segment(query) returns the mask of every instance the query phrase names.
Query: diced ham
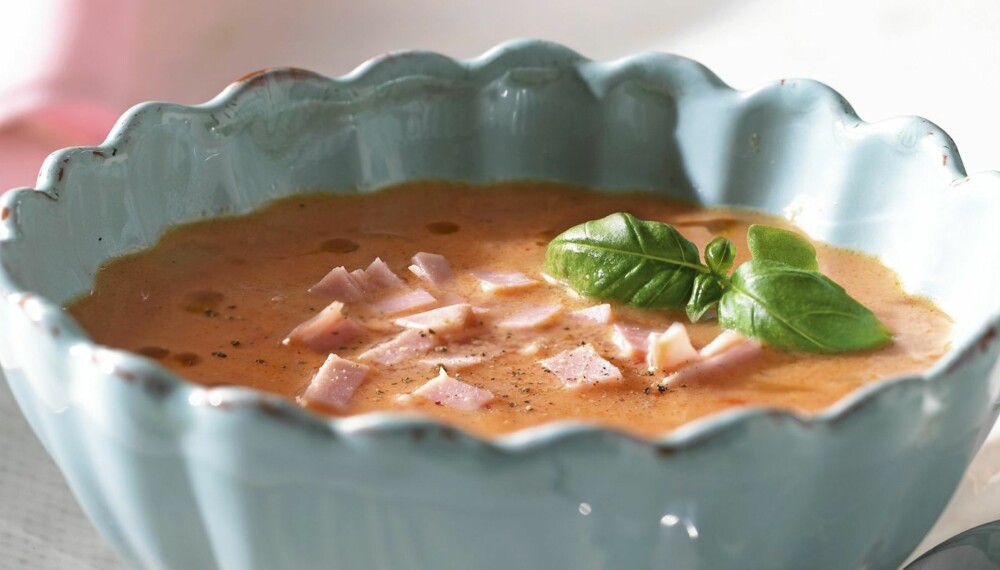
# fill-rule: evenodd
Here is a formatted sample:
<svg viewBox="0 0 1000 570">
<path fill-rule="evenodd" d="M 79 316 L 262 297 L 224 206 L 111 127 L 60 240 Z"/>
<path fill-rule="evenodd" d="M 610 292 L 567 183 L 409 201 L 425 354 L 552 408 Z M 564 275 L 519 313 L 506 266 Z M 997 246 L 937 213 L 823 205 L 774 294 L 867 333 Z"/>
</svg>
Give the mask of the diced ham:
<svg viewBox="0 0 1000 570">
<path fill-rule="evenodd" d="M 321 311 L 317 315 L 295 327 L 284 340 L 282 344 L 301 344 L 317 352 L 328 352 L 349 344 L 363 335 L 366 330 L 343 313 L 343 302 L 335 301 Z"/>
<path fill-rule="evenodd" d="M 610 324 L 612 320 L 611 304 L 601 304 L 573 311 L 569 313 L 570 317 L 577 320 L 593 324 Z"/>
<path fill-rule="evenodd" d="M 378 288 L 376 284 L 370 282 L 367 274 L 364 269 L 357 269 L 350 272 L 350 275 L 356 286 L 362 290 L 366 294 L 376 291 Z"/>
<path fill-rule="evenodd" d="M 396 275 L 381 258 L 377 258 L 365 269 L 365 273 L 368 279 L 369 284 L 377 289 L 382 289 L 400 286 L 404 285 L 405 282 Z"/>
<path fill-rule="evenodd" d="M 427 352 L 437 344 L 435 336 L 423 331 L 410 329 L 400 333 L 391 339 L 373 347 L 358 356 L 358 359 L 388 366 L 396 364 L 407 359 L 416 357 Z"/>
<path fill-rule="evenodd" d="M 340 408 L 346 407 L 358 386 L 363 382 L 369 370 L 368 366 L 344 359 L 335 354 L 330 354 L 324 363 L 313 377 L 302 398 L 306 400 L 328 404 Z"/>
<path fill-rule="evenodd" d="M 424 358 L 419 361 L 421 364 L 436 368 L 443 367 L 448 370 L 458 370 L 470 367 L 485 361 L 487 357 L 483 353 L 463 356 L 455 356 L 451 355 L 447 356 L 433 357 Z"/>
<path fill-rule="evenodd" d="M 685 326 L 679 322 L 675 322 L 662 333 L 651 333 L 648 338 L 647 367 L 650 372 L 671 372 L 687 364 L 701 360 L 700 354 L 692 345 Z"/>
<path fill-rule="evenodd" d="M 437 299 L 424 290 L 418 288 L 411 290 L 406 290 L 398 293 L 394 293 L 384 298 L 370 304 L 370 308 L 375 311 L 387 315 L 393 315 L 423 310 L 428 308 L 437 304 Z"/>
<path fill-rule="evenodd" d="M 436 334 L 449 335 L 459 334 L 468 331 L 474 323 L 475 317 L 472 306 L 468 304 L 455 304 L 396 319 L 394 324 L 408 328 L 429 331 Z"/>
<path fill-rule="evenodd" d="M 619 349 L 619 356 L 625 358 L 639 361 L 645 358 L 648 350 L 648 336 L 655 331 L 643 326 L 627 323 L 617 323 L 612 326 L 612 341 Z"/>
<path fill-rule="evenodd" d="M 541 351 L 542 347 L 542 343 L 538 341 L 534 341 L 520 348 L 517 352 L 521 354 L 532 356 L 537 354 Z"/>
<path fill-rule="evenodd" d="M 700 350 L 700 355 L 704 358 L 711 358 L 735 347 L 749 340 L 734 331 L 725 330 L 714 339 Z"/>
<path fill-rule="evenodd" d="M 587 344 L 563 352 L 538 362 L 546 370 L 556 375 L 566 388 L 579 388 L 609 382 L 623 382 L 620 370 L 611 363 L 603 358 L 591 345 Z"/>
<path fill-rule="evenodd" d="M 453 276 L 452 270 L 447 260 L 442 255 L 424 252 L 419 252 L 412 257 L 413 265 L 409 266 L 409 270 L 418 277 L 428 282 L 438 289 L 442 288 Z"/>
<path fill-rule="evenodd" d="M 311 293 L 332 298 L 339 301 L 348 302 L 353 302 L 360 301 L 364 296 L 364 290 L 357 284 L 352 276 L 343 266 L 338 266 L 325 275 L 321 280 L 308 290 Z"/>
<path fill-rule="evenodd" d="M 565 283 L 546 273 L 542 272 L 541 276 L 544 281 L 550 285 L 562 287 L 568 296 L 575 299 L 582 299 L 583 297 Z"/>
<path fill-rule="evenodd" d="M 487 270 L 474 270 L 469 272 L 480 282 L 482 290 L 489 293 L 505 293 L 518 291 L 539 286 L 542 282 L 532 279 L 521 273 L 515 272 L 502 272 Z"/>
<path fill-rule="evenodd" d="M 413 395 L 419 396 L 438 404 L 464 411 L 475 411 L 491 401 L 495 396 L 488 390 L 473 386 L 448 375 L 446 371 L 442 368 L 437 376 L 413 392 Z"/>
<path fill-rule="evenodd" d="M 559 304 L 546 304 L 528 308 L 509 315 L 496 322 L 497 328 L 508 330 L 523 330 L 538 329 L 551 324 L 557 319 L 562 312 L 562 306 Z"/>
<path fill-rule="evenodd" d="M 734 374 L 748 361 L 753 359 L 760 353 L 761 345 L 755 341 L 746 340 L 729 349 L 694 364 L 682 368 L 668 375 L 661 380 L 660 384 L 665 385 L 693 381 L 707 376 L 716 375 L 731 370 Z"/>
</svg>

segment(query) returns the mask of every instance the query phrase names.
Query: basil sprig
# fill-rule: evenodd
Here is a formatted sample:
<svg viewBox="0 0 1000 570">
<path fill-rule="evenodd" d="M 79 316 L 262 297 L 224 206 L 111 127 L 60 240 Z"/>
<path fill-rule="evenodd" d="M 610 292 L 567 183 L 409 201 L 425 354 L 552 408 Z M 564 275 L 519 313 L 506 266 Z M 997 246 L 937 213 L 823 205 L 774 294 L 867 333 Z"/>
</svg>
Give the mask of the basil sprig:
<svg viewBox="0 0 1000 570">
<path fill-rule="evenodd" d="M 639 220 L 628 213 L 618 213 L 573 227 L 549 242 L 545 270 L 583 295 L 604 300 L 612 300 L 644 308 L 684 308 L 691 322 L 697 322 L 715 311 L 722 326 L 787 351 L 834 353 L 875 348 L 892 340 L 890 332 L 871 311 L 847 294 L 842 287 L 820 273 L 815 248 L 805 239 L 792 231 L 756 224 L 748 229 L 748 245 L 752 258 L 730 274 L 736 250 L 730 241 L 719 235 L 706 246 L 702 264 L 697 247 L 667 223 Z"/>
</svg>

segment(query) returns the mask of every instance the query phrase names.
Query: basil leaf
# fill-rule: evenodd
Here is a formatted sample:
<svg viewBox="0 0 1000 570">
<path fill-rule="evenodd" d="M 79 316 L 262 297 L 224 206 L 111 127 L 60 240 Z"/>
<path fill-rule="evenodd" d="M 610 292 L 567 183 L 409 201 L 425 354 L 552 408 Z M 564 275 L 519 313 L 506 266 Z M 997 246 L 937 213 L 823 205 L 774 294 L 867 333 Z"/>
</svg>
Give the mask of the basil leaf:
<svg viewBox="0 0 1000 570">
<path fill-rule="evenodd" d="M 735 246 L 726 238 L 722 236 L 717 236 L 706 245 L 705 250 L 705 260 L 708 267 L 714 272 L 719 275 L 724 276 L 729 272 L 734 262 L 736 253 Z"/>
<path fill-rule="evenodd" d="M 872 312 L 847 294 L 842 287 L 821 274 L 766 259 L 755 259 L 740 266 L 731 277 L 730 285 L 719 302 L 718 315 L 720 324 L 745 336 L 758 338 L 780 349 L 825 353 L 847 352 L 877 347 L 891 340 L 891 334 Z"/>
<path fill-rule="evenodd" d="M 794 232 L 770 226 L 755 224 L 749 227 L 747 235 L 747 244 L 753 260 L 767 260 L 779 262 L 799 268 L 812 271 L 818 271 L 819 267 L 816 256 L 816 250 L 808 240 Z"/>
<path fill-rule="evenodd" d="M 698 248 L 668 224 L 652 221 L 642 221 L 627 213 L 616 213 L 601 219 L 588 222 L 572 227 L 549 242 L 546 254 L 546 270 L 583 295 L 599 299 L 620 301 L 634 306 L 649 308 L 684 307 L 690 298 L 696 276 L 709 270 L 699 262 Z"/>
<path fill-rule="evenodd" d="M 723 291 L 717 275 L 711 274 L 702 274 L 695 278 L 692 295 L 686 307 L 686 312 L 688 317 L 691 322 L 695 323 L 699 322 L 708 311 L 715 307 L 722 295 Z"/>
</svg>

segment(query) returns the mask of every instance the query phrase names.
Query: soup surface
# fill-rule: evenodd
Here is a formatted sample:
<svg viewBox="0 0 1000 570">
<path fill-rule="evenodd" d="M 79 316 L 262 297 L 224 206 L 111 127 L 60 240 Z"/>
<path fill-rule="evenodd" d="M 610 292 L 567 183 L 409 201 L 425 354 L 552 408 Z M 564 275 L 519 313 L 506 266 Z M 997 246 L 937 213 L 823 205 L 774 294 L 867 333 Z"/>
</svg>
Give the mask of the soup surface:
<svg viewBox="0 0 1000 570">
<path fill-rule="evenodd" d="M 664 372 L 650 369 L 641 352 L 629 351 L 627 338 L 665 330 L 674 322 L 684 323 L 695 350 L 707 345 L 722 332 L 714 319 L 691 325 L 682 312 L 637 309 L 615 304 L 595 310 L 604 317 L 589 318 L 574 311 L 602 305 L 542 279 L 547 242 L 570 226 L 623 210 L 643 219 L 670 222 L 701 248 L 715 235 L 724 235 L 737 246 L 737 265 L 748 259 L 745 231 L 752 222 L 791 227 L 781 219 L 743 210 L 703 209 L 644 193 L 604 194 L 559 185 L 524 183 L 477 186 L 426 182 L 397 187 L 366 195 L 305 195 L 282 200 L 250 215 L 215 220 L 174 228 L 149 250 L 113 260 L 98 272 L 93 292 L 67 307 L 97 342 L 142 353 L 194 382 L 210 386 L 239 384 L 286 396 L 323 412 L 342 416 L 383 409 L 429 414 L 479 434 L 496 435 L 554 420 L 572 419 L 599 423 L 642 435 L 656 435 L 698 417 L 733 406 L 769 405 L 807 413 L 820 410 L 863 384 L 892 375 L 921 372 L 946 351 L 951 321 L 929 302 L 903 294 L 894 273 L 866 255 L 816 244 L 821 270 L 869 308 L 892 330 L 894 343 L 876 350 L 834 356 L 783 352 L 765 345 L 736 358 L 681 373 L 663 386 Z M 335 299 L 309 290 L 333 268 L 364 269 L 378 257 L 404 282 L 344 303 L 341 316 L 358 326 L 342 343 L 319 349 L 288 333 L 323 310 Z M 461 302 L 474 308 L 461 331 L 420 330 L 421 341 L 389 364 L 364 353 L 409 331 L 406 316 Z M 591 348 L 621 373 L 621 380 L 569 388 L 542 361 L 579 347 Z M 330 353 L 368 368 L 363 380 L 340 406 L 302 396 Z M 449 376 L 490 394 L 476 409 L 464 410 L 412 393 L 439 374 L 442 363 Z M 417 252 L 437 253 L 446 259 L 454 275 L 438 287 L 408 268 Z M 483 272 L 518 273 L 531 281 L 508 289 L 484 287 Z M 406 293 L 417 303 L 406 310 Z"/>
</svg>

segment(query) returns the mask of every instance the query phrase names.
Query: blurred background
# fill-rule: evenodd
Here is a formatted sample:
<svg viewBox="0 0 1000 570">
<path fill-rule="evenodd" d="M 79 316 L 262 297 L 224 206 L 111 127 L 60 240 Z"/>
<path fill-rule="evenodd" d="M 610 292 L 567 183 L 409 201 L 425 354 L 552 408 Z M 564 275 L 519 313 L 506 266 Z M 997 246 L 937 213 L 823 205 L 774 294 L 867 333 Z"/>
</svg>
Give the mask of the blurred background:
<svg viewBox="0 0 1000 570">
<path fill-rule="evenodd" d="M 810 77 L 830 84 L 849 100 L 863 119 L 875 121 L 898 115 L 920 114 L 938 124 L 956 140 L 968 171 L 1000 170 L 1000 3 L 995 0 L 902 0 L 822 2 L 818 0 L 597 0 L 588 2 L 519 0 L 469 2 L 457 0 L 334 2 L 326 0 L 25 0 L 0 3 L 0 189 L 32 185 L 44 157 L 59 147 L 101 143 L 121 112 L 144 100 L 203 103 L 244 73 L 268 66 L 297 66 L 337 76 L 348 72 L 366 59 L 388 51 L 414 48 L 438 51 L 456 57 L 474 57 L 506 39 L 532 37 L 561 42 L 594 59 L 608 60 L 643 51 L 669 51 L 700 60 L 735 88 L 752 89 L 785 77 Z M 80 512 L 57 471 L 22 420 L 4 383 L 0 383 L 0 568 L 102 570 L 120 567 Z M 996 431 L 970 469 L 951 506 L 921 548 L 930 547 L 950 535 L 1000 515 L 1000 439 Z"/>
</svg>

